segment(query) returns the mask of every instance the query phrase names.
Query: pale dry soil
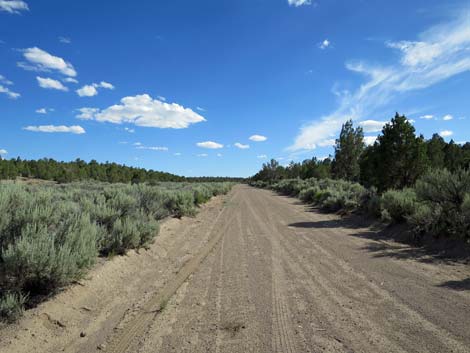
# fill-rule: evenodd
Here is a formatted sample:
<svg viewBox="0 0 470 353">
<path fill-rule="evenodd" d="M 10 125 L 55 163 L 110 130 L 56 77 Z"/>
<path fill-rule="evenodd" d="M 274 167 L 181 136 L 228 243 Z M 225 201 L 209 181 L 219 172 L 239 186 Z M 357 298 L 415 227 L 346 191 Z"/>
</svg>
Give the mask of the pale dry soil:
<svg viewBox="0 0 470 353">
<path fill-rule="evenodd" d="M 377 238 L 371 229 L 358 226 L 346 226 L 339 216 L 323 214 L 310 210 L 296 200 L 246 186 L 236 186 L 228 196 L 215 198 L 202 208 L 197 217 L 166 221 L 154 244 L 149 249 L 114 258 L 96 267 L 85 280 L 65 290 L 50 300 L 29 311 L 19 323 L 0 330 L 0 352 L 157 352 L 269 352 L 280 353 L 303 352 L 470 352 L 470 266 L 454 261 L 445 261 L 421 254 L 418 258 L 414 249 L 408 246 Z"/>
</svg>

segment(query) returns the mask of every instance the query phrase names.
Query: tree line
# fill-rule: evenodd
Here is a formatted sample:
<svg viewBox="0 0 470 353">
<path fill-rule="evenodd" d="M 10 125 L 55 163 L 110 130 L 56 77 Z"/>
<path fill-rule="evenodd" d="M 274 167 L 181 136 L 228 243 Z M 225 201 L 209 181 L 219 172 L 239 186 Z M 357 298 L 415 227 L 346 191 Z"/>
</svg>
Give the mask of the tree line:
<svg viewBox="0 0 470 353">
<path fill-rule="evenodd" d="M 439 134 L 435 134 L 427 141 L 422 135 L 417 136 L 414 127 L 406 117 L 397 113 L 384 127 L 374 144 L 367 146 L 364 141 L 364 133 L 362 127 L 354 127 L 351 120 L 343 124 L 339 137 L 336 141 L 334 156 L 321 160 L 314 158 L 298 163 L 291 162 L 288 166 L 281 166 L 275 159 L 262 165 L 262 169 L 251 178 L 255 181 L 275 181 L 294 178 L 305 179 L 313 178 L 322 179 L 330 178 L 358 182 L 367 187 L 374 187 L 380 192 L 390 189 L 401 189 L 414 185 L 417 179 L 429 170 L 446 169 L 451 172 L 463 169 L 468 170 L 470 166 L 470 142 L 460 145 L 451 140 L 448 144 Z"/>
<path fill-rule="evenodd" d="M 57 161 L 53 159 L 47 158 L 36 160 L 22 160 L 20 157 L 8 160 L 0 158 L 0 179 L 15 179 L 19 177 L 32 178 L 55 181 L 61 183 L 89 180 L 93 180 L 112 183 L 130 183 L 135 184 L 139 183 L 174 182 L 190 181 L 193 182 L 210 182 L 239 181 L 243 179 L 239 178 L 217 177 L 197 177 L 189 178 L 165 172 L 150 170 L 122 165 L 108 162 L 104 163 L 98 163 L 95 159 L 88 162 L 78 159 L 74 161 L 68 162 Z"/>
</svg>

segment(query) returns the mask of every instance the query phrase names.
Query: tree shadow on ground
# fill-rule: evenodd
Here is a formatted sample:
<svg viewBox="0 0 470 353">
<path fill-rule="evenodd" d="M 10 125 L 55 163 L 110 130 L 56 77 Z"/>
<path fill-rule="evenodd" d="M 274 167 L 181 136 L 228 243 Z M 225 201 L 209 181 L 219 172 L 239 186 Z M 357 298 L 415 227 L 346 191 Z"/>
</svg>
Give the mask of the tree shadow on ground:
<svg viewBox="0 0 470 353">
<path fill-rule="evenodd" d="M 438 286 L 441 287 L 448 288 L 459 291 L 463 291 L 470 290 L 470 277 L 465 279 L 461 280 L 448 281 L 441 284 Z"/>
</svg>

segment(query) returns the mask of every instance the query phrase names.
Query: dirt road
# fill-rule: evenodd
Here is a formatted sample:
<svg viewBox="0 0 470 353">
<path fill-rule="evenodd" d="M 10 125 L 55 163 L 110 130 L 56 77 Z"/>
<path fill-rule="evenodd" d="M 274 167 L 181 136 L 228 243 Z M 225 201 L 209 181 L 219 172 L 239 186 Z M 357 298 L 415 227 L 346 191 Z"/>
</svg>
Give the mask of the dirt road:
<svg viewBox="0 0 470 353">
<path fill-rule="evenodd" d="M 95 270 L 87 281 L 64 292 L 52 300 L 29 312 L 17 326 L 1 330 L 0 352 L 93 352 L 99 350 L 106 352 L 267 352 L 282 353 L 307 352 L 470 352 L 470 269 L 466 265 L 434 259 L 404 245 L 378 239 L 370 229 L 351 226 L 335 215 L 326 215 L 311 211 L 293 199 L 245 186 L 237 186 L 229 196 L 211 202 L 195 219 L 173 220 L 165 225 L 154 246 L 146 252 L 116 259 Z"/>
</svg>

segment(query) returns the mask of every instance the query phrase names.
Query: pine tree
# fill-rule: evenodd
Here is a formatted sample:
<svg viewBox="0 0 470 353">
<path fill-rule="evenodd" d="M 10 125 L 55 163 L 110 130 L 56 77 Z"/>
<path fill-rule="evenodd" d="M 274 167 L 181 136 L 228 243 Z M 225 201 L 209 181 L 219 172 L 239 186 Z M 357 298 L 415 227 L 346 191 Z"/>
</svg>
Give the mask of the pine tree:
<svg viewBox="0 0 470 353">
<path fill-rule="evenodd" d="M 364 149 L 364 137 L 363 130 L 360 126 L 354 129 L 352 120 L 348 120 L 342 127 L 339 139 L 336 140 L 335 153 L 335 158 L 332 167 L 332 173 L 335 178 L 339 179 L 343 179 L 351 181 L 358 181 L 360 174 L 360 167 L 359 163 L 360 157 Z"/>
</svg>

